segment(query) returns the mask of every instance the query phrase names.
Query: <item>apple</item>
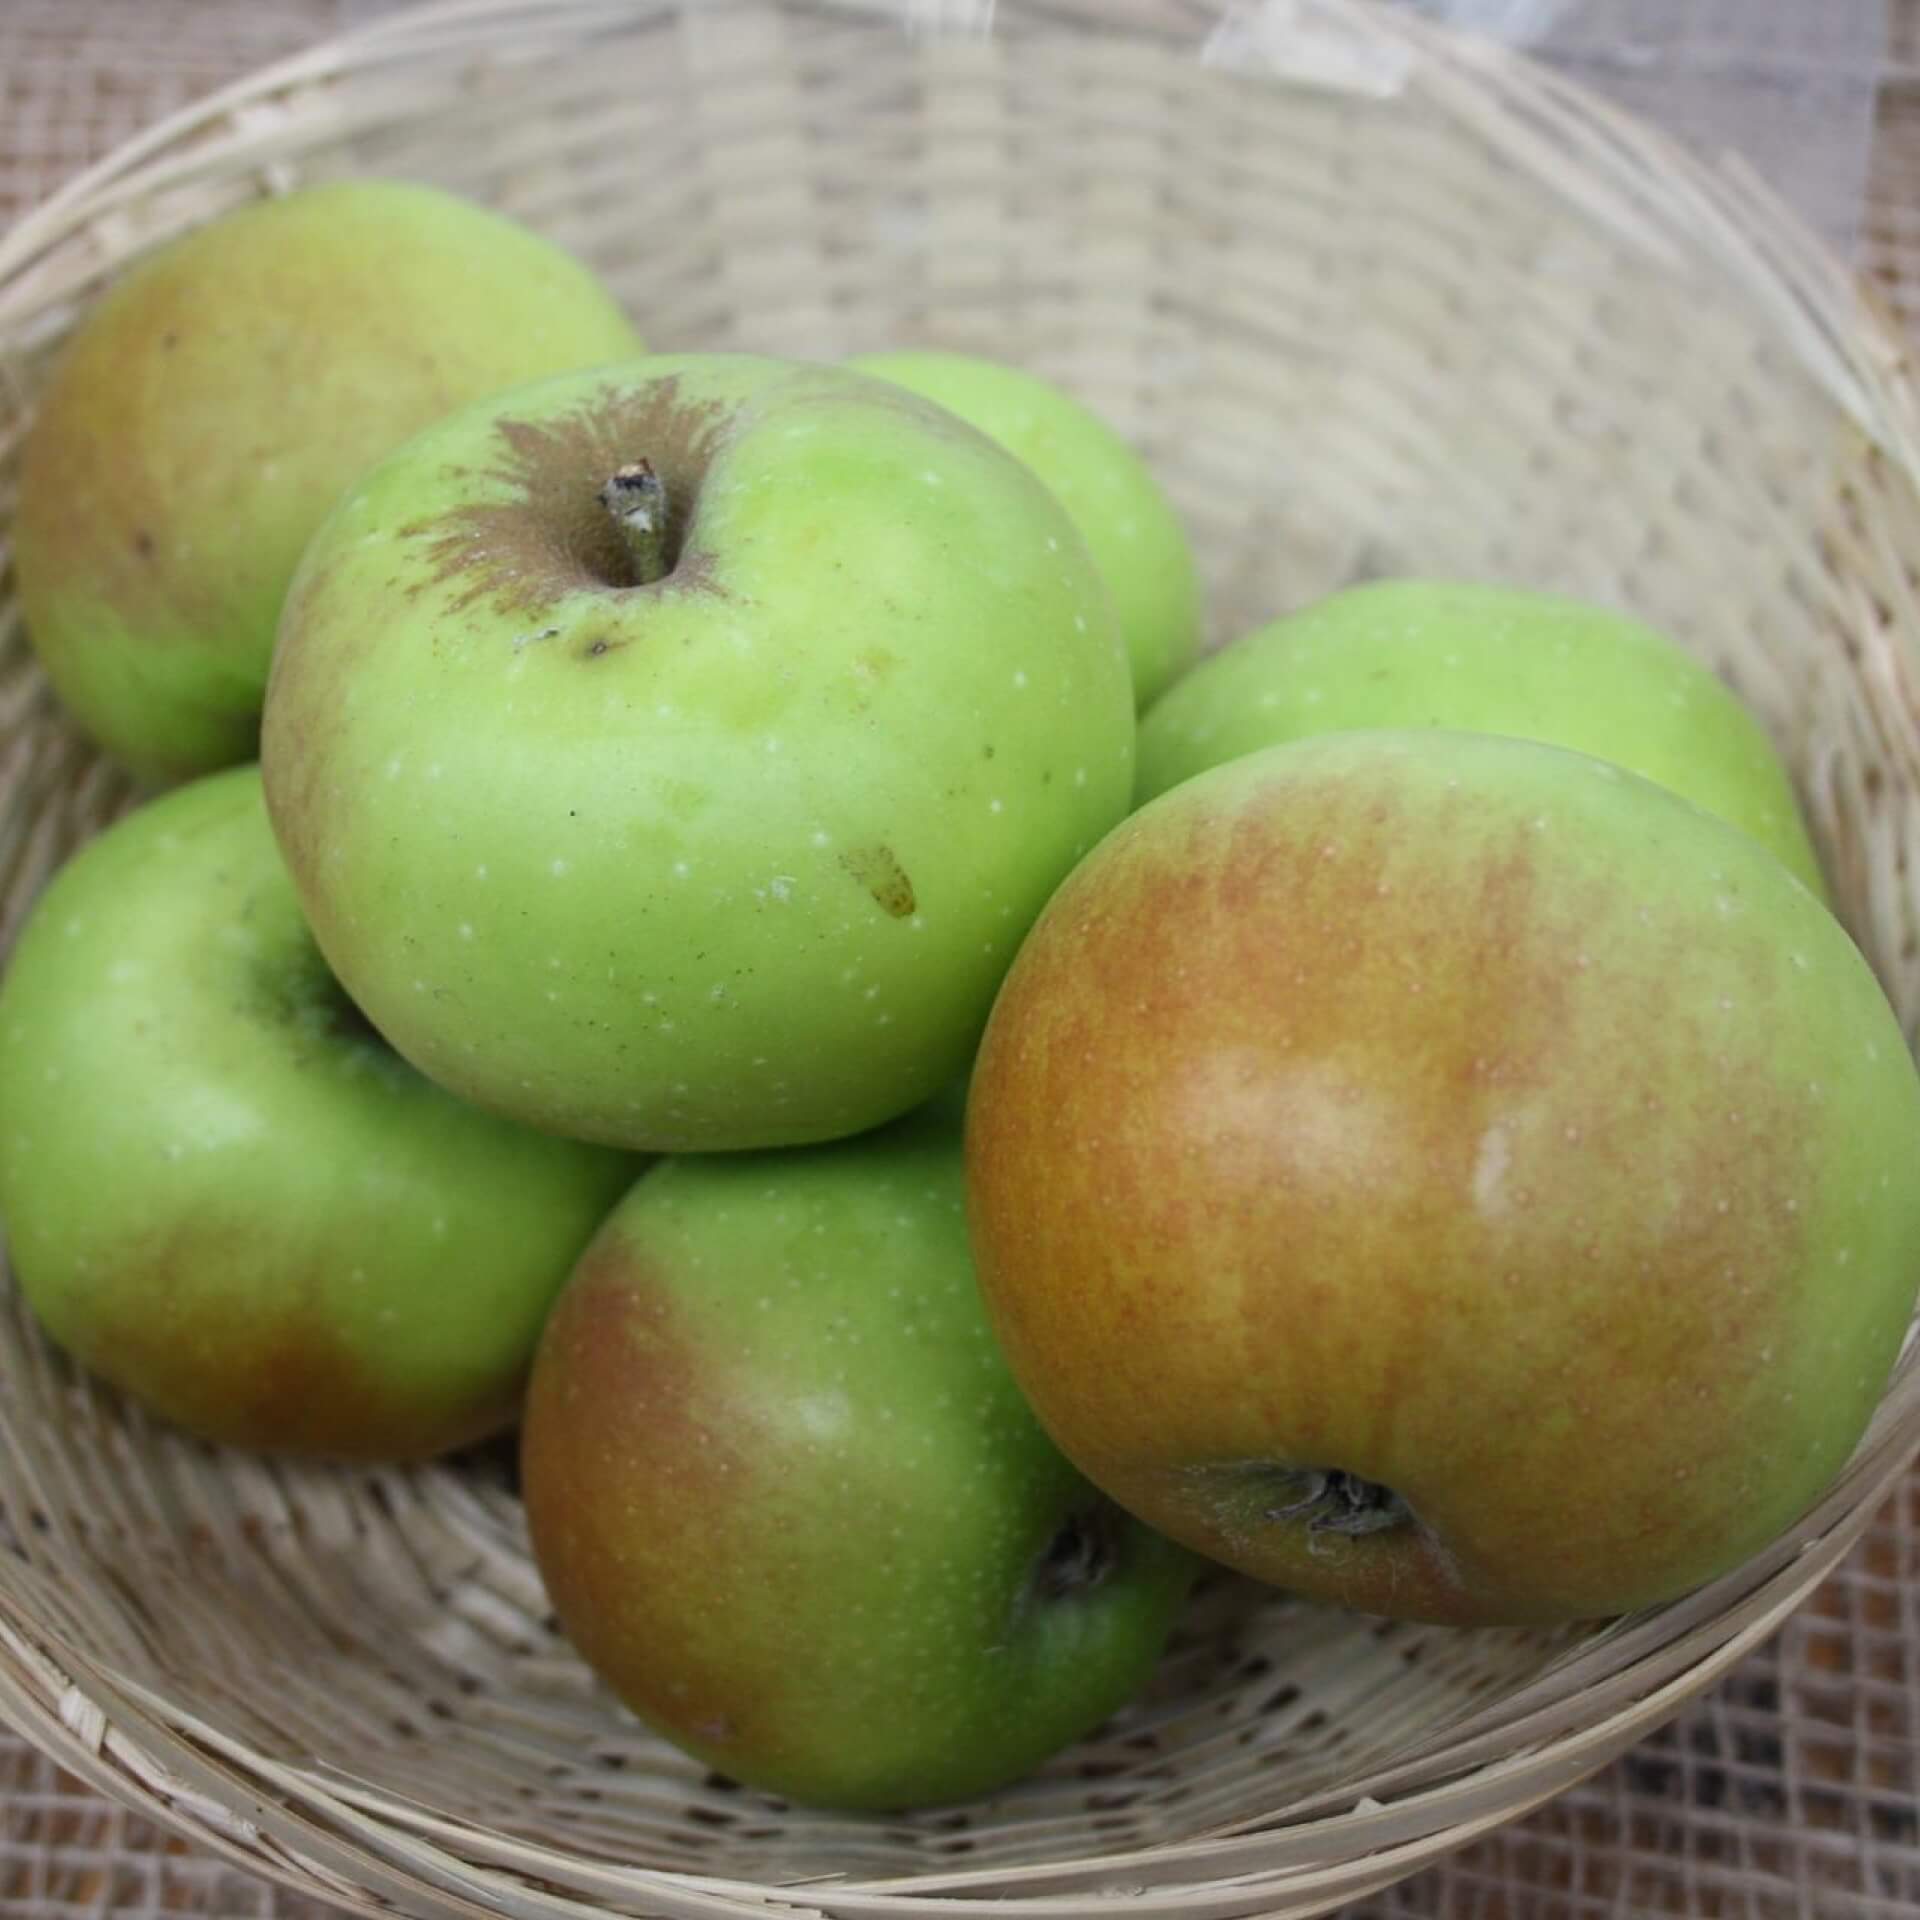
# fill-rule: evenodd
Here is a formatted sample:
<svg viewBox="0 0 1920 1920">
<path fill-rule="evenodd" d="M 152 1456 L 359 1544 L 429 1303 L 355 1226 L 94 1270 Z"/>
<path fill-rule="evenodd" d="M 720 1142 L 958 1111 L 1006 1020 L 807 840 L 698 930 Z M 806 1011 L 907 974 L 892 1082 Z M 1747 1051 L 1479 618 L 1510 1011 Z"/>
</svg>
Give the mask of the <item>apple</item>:
<svg viewBox="0 0 1920 1920">
<path fill-rule="evenodd" d="M 459 1104 L 395 1058 L 338 989 L 309 937 L 267 823 L 257 770 L 245 766 L 184 785 L 115 825 L 68 862 L 36 904 L 0 991 L 0 1198 L 17 1282 L 49 1334 L 77 1360 L 175 1424 L 208 1440 L 369 1461 L 421 1459 L 492 1433 L 514 1417 L 541 1322 L 571 1265 L 638 1168 L 620 1154 L 534 1135 Z"/>
<path fill-rule="evenodd" d="M 1108 1717 L 1144 1683 L 1186 1594 L 1195 1563 L 1099 1495 L 1050 1445 L 1017 1391 L 986 1327 L 967 1245 L 958 1113 L 926 1113 L 854 1141 L 785 1153 L 665 1160 L 640 1180 L 582 1258 L 541 1339 L 522 1432 L 522 1483 L 534 1554 L 565 1632 L 614 1691 L 651 1726 L 715 1769 L 760 1788 L 823 1806 L 878 1810 L 968 1798 L 1016 1779 Z"/>
<path fill-rule="evenodd" d="M 967 1129 L 971 1220 L 985 1298 L 1015 1374 L 1049 1432 L 1089 1478 L 1150 1524 L 1251 1575 L 1366 1612 L 1464 1624 L 1584 1619 L 1659 1603 L 1735 1566 L 1791 1525 L 1833 1478 L 1864 1430 L 1906 1330 L 1920 1269 L 1920 1079 L 1875 978 L 1832 914 L 1754 839 L 1606 761 L 1532 742 L 1443 731 L 1353 732 L 1267 749 L 1195 777 L 1134 814 L 1071 876 L 1030 935 L 996 1005 L 972 1081 Z"/>
<path fill-rule="evenodd" d="M 863 1130 L 914 1107 L 964 1068 L 1016 945 L 1058 881 L 1130 804 L 1134 723 L 1127 664 L 1105 589 L 1063 509 L 1020 464 L 964 423 L 902 390 L 846 371 L 736 356 L 664 356 L 522 389 L 430 429 L 353 489 L 310 548 L 288 602 L 267 700 L 262 756 L 271 814 L 323 951 L 351 994 L 404 1056 L 457 1094 L 551 1132 L 657 1151 L 798 1145 Z"/>
<path fill-rule="evenodd" d="M 1787 775 L 1759 722 L 1721 680 L 1661 634 L 1623 615 L 1567 598 L 1495 586 L 1413 579 L 1373 583 L 1343 590 L 1241 639 L 1198 666 L 1145 716 L 1140 732 L 1137 798 L 1143 802 L 1210 767 L 1265 746 L 1342 730 L 1445 727 L 1531 739 L 1608 759 L 1671 790 L 1759 838 L 1823 899 L 1825 884 Z"/>
<path fill-rule="evenodd" d="M 1203 609 L 1198 571 L 1184 527 L 1145 460 L 1116 432 L 1079 401 L 1034 374 L 990 360 L 928 349 L 857 356 L 846 364 L 921 394 L 989 435 L 1030 468 L 1068 509 L 1112 594 L 1129 654 L 1137 705 L 1143 709 L 1189 666 L 1200 645 Z"/>
<path fill-rule="evenodd" d="M 632 356 L 641 344 L 619 307 L 580 264 L 521 226 L 435 189 L 387 181 L 348 181 L 304 189 L 234 211 L 154 252 L 92 308 L 57 366 L 24 447 L 13 549 L 29 634 L 57 692 L 88 733 L 147 780 L 163 783 L 255 757 L 259 709 L 281 602 L 302 548 L 339 493 L 371 462 L 452 408 L 537 376 Z"/>
</svg>

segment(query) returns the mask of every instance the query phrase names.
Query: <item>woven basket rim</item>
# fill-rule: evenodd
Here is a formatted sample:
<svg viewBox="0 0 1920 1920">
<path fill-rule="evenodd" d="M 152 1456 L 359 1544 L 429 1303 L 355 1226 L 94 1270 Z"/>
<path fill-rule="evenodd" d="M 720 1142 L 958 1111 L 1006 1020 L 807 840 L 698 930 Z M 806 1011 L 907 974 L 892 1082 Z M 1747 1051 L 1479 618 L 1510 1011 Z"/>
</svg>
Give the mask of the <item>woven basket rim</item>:
<svg viewBox="0 0 1920 1920">
<path fill-rule="evenodd" d="M 1847 1472 L 1793 1539 L 1681 1603 L 1588 1642 L 1552 1672 L 1542 1718 L 1573 1691 L 1610 1702 L 1599 1717 L 1498 1760 L 1456 1757 L 1510 1738 L 1516 1723 L 1496 1708 L 1442 1734 L 1436 1751 L 1409 1763 L 1405 1791 L 1386 1803 L 1340 1807 L 1329 1794 L 1235 1831 L 1041 1865 L 891 1875 L 785 1888 L 713 1875 L 626 1866 L 518 1841 L 259 1754 L 133 1680 L 83 1657 L 0 1592 L 0 1717 L 103 1793 L 293 1890 L 389 1912 L 371 1899 L 430 1891 L 441 1912 L 583 1915 L 606 1909 L 487 1877 L 500 1868 L 538 1883 L 555 1866 L 674 1917 L 758 1912 L 869 1914 L 973 1908 L 984 1893 L 1015 1916 L 1079 1913 L 1125 1884 L 1135 1908 L 1183 1915 L 1251 1913 L 1266 1893 L 1348 1900 L 1396 1878 L 1585 1777 L 1674 1712 L 1778 1628 L 1854 1545 L 1876 1506 L 1920 1450 L 1920 1379 L 1912 1369 L 1896 1384 Z M 1601 221 L 1628 224 L 1653 254 L 1690 249 L 1767 316 L 1808 374 L 1920 507 L 1920 427 L 1909 355 L 1889 316 L 1746 165 L 1707 159 L 1521 54 L 1361 0 L 1308 0 L 1271 17 L 1302 16 L 1396 53 L 1427 98 Z M 336 84 L 458 45 L 522 58 L 683 10 L 684 0 L 432 0 L 277 61 L 160 121 L 55 192 L 0 238 L 0 335 L 15 318 L 8 296 L 72 242 L 204 167 L 246 165 L 249 117 L 270 109 L 327 124 Z M 1196 14 L 1180 0 L 1004 0 L 994 26 L 1129 28 Z M 1911 598 L 1886 621 L 1880 675 L 1915 721 L 1906 750 L 1920 766 L 1920 654 L 1904 650 L 1920 632 L 1920 606 Z M 925 19 L 917 0 L 815 0 L 818 6 L 884 23 Z M 1343 1857 L 1305 1872 L 1287 1858 L 1335 1836 Z M 1463 1806 L 1491 1783 L 1502 1789 L 1487 1806 Z M 1645 1642 L 1644 1668 L 1621 1651 Z"/>
</svg>

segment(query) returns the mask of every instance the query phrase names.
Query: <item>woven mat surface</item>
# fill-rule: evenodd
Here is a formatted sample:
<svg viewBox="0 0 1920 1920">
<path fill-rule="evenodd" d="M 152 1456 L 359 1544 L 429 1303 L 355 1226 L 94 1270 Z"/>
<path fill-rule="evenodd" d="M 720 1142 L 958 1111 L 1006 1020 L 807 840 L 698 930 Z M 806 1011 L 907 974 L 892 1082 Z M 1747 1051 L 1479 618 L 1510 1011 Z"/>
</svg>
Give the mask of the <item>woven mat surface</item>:
<svg viewBox="0 0 1920 1920">
<path fill-rule="evenodd" d="M 1781 1634 L 1675 1722 L 1610 1768 L 1541 1811 L 1349 1913 L 1351 1920 L 1619 1920 L 1671 1913 L 1733 1920 L 1827 1920 L 1920 1915 L 1920 1470 L 1916 1471 L 1840 1570 Z M 120 140 L 230 78 L 378 12 L 391 0 L 0 0 L 0 225 Z M 0 1730 L 0 1914 L 34 1920 L 181 1915 L 321 1920 L 333 1910 L 240 1874 L 99 1797 Z M 1895 0 L 1861 263 L 1904 322 L 1920 333 L 1920 0 Z"/>
</svg>

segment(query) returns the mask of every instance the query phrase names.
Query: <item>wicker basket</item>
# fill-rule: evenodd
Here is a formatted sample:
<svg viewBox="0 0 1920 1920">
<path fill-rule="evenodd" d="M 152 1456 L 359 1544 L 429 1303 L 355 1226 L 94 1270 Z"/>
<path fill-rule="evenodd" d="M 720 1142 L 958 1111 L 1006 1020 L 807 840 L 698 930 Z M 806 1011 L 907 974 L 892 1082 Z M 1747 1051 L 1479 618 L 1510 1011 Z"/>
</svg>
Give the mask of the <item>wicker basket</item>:
<svg viewBox="0 0 1920 1920">
<path fill-rule="evenodd" d="M 52 352 L 97 290 L 143 250 L 241 200 L 320 175 L 379 171 L 437 179 L 517 214 L 598 265 L 656 345 L 827 355 L 917 341 L 1014 357 L 1078 390 L 1148 451 L 1197 535 L 1218 639 L 1357 576 L 1419 570 L 1520 580 L 1622 604 L 1674 633 L 1728 675 L 1770 725 L 1800 784 L 1843 909 L 1913 1037 L 1920 1032 L 1920 430 L 1900 350 L 1838 273 L 1737 169 L 1709 167 L 1523 62 L 1349 0 L 1280 0 L 1228 14 L 1201 0 L 1004 0 L 999 9 L 843 0 L 468 0 L 395 19 L 263 73 L 131 143 L 0 241 L 0 528 L 10 507 L 15 451 Z M 1376 1889 L 1595 1770 L 1768 1635 L 1846 1551 L 1920 1439 L 1920 1370 L 1910 1352 L 1847 1476 L 1789 1540 L 1685 1602 L 1590 1633 L 1454 1633 L 1333 1616 L 1224 1579 L 1202 1596 L 1147 1699 L 1033 1780 L 987 1804 L 881 1822 L 815 1814 L 729 1788 L 649 1737 L 608 1700 L 554 1631 L 498 1454 L 408 1474 L 331 1470 L 218 1453 L 156 1428 L 53 1354 L 9 1291 L 0 1312 L 0 1712 L 74 1773 L 252 1869 L 360 1913 L 904 1916 L 987 1899 L 1011 1916 L 1315 1914 Z M 0 941 L 58 861 L 130 797 L 60 720 L 0 596 Z"/>
</svg>

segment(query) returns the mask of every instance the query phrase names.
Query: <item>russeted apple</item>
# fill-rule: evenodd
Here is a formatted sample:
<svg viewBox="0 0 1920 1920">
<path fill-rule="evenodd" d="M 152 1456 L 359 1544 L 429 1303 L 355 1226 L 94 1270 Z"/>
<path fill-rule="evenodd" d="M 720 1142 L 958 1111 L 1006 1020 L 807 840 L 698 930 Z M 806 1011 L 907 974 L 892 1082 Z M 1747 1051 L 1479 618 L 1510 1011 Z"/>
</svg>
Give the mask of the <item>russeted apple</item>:
<svg viewBox="0 0 1920 1920">
<path fill-rule="evenodd" d="M 1194 777 L 1134 814 L 1067 881 L 1032 932 L 998 999 L 972 1081 L 968 1125 L 971 1219 L 985 1296 L 1016 1377 L 1062 1450 L 1121 1504 L 1190 1545 L 1259 1577 L 1364 1611 L 1460 1623 L 1576 1620 L 1659 1603 L 1732 1568 L 1790 1526 L 1829 1484 L 1864 1431 L 1907 1327 L 1920 1271 L 1920 1079 L 1869 965 L 1821 901 L 1753 838 L 1612 763 L 1530 741 L 1438 731 L 1342 733 L 1263 750 Z"/>
<path fill-rule="evenodd" d="M 432 428 L 354 487 L 309 549 L 285 609 L 266 708 L 263 755 L 268 804 L 321 947 L 354 998 L 402 1053 L 443 1085 L 491 1109 L 557 1133 L 663 1152 L 793 1145 L 853 1133 L 910 1110 L 965 1067 L 1013 949 L 1057 882 L 1130 804 L 1135 721 L 1128 666 L 1108 594 L 1067 513 L 1019 462 L 962 421 L 900 388 L 845 371 L 735 356 L 664 356 L 522 389 Z"/>
<path fill-rule="evenodd" d="M 640 1717 L 708 1764 L 746 1783 L 821 1805 L 877 1809 L 968 1798 L 1016 1779 L 1113 1712 L 1146 1680 L 1187 1591 L 1196 1563 L 1100 1496 L 1051 1446 L 1021 1399 L 986 1327 L 966 1241 L 958 1103 L 853 1141 L 799 1151 L 664 1161 L 640 1180 L 583 1257 L 542 1338 L 522 1435 L 523 1485 L 534 1550 L 562 1625 L 587 1659 Z"/>
<path fill-rule="evenodd" d="M 630 357 L 642 344 L 618 305 L 583 265 L 521 225 L 422 184 L 359 179 L 312 186 L 238 209 L 159 249 L 93 305 L 56 368 L 24 447 L 13 549 L 29 635 L 61 699 L 95 739 L 149 781 L 171 781 L 255 757 L 259 714 L 281 602 L 303 547 L 338 495 L 370 463 L 451 409 L 538 376 Z"/>
<path fill-rule="evenodd" d="M 316 953 L 268 828 L 257 770 L 247 766 L 178 788 L 110 828 L 71 859 L 37 903 L 0 988 L 0 1199 L 13 1267 L 28 1303 L 63 1349 L 170 1421 L 210 1441 L 369 1461 L 417 1460 L 487 1436 L 514 1418 L 543 1318 L 575 1259 L 640 1164 L 621 1154 L 538 1136 L 461 1105 L 401 1062 L 361 1018 Z"/>
<path fill-rule="evenodd" d="M 1238 640 L 1192 670 L 1141 722 L 1136 790 L 1143 803 L 1196 773 L 1258 748 L 1337 731 L 1435 726 L 1525 738 L 1590 753 L 1652 780 L 1750 833 L 1824 898 L 1825 884 L 1785 768 L 1754 714 L 1711 670 L 1655 630 L 1621 613 L 1558 595 L 1466 582 L 1413 579 L 1370 583 L 1338 592 Z"/>
</svg>

